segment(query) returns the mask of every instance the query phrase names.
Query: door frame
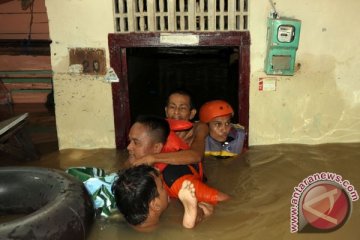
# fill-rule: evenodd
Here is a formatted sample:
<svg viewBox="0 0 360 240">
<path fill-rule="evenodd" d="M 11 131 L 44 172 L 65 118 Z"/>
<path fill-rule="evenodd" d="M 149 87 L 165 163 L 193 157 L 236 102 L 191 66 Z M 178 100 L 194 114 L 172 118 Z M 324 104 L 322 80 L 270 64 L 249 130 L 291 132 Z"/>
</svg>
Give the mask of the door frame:
<svg viewBox="0 0 360 240">
<path fill-rule="evenodd" d="M 110 66 L 113 68 L 119 79 L 119 82 L 112 82 L 112 91 L 114 118 L 116 148 L 121 149 L 125 149 L 127 145 L 129 130 L 131 126 L 129 97 L 128 80 L 128 73 L 126 52 L 126 48 L 154 47 L 188 47 L 191 45 L 183 44 L 175 44 L 163 43 L 160 41 L 161 33 L 142 33 L 124 34 L 112 33 L 108 35 L 108 42 L 110 54 Z M 185 33 L 181 33 L 182 35 L 186 34 L 194 36 L 199 40 L 197 46 L 224 46 L 237 47 L 239 52 L 238 95 L 238 115 L 239 123 L 245 127 L 247 134 L 249 127 L 249 94 L 250 72 L 250 34 L 247 30 L 240 32 L 209 32 L 197 33 L 191 32 Z M 248 147 L 248 133 L 245 139 L 245 147 Z"/>
</svg>

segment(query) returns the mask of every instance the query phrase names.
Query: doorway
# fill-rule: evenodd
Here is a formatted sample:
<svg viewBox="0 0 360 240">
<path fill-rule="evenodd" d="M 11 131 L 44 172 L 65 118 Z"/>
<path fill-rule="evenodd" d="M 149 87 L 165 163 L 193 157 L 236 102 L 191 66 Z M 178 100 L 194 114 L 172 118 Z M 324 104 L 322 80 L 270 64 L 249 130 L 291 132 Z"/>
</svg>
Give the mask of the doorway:
<svg viewBox="0 0 360 240">
<path fill-rule="evenodd" d="M 118 83 L 112 83 L 112 88 L 116 142 L 117 148 L 122 149 L 126 147 L 128 132 L 132 122 L 138 114 L 152 114 L 164 116 L 164 106 L 166 97 L 170 91 L 176 88 L 184 88 L 191 91 L 195 97 L 198 109 L 206 100 L 217 99 L 225 99 L 234 107 L 235 113 L 234 121 L 239 123 L 248 129 L 249 115 L 249 59 L 250 37 L 248 32 L 225 32 L 223 33 L 188 33 L 199 37 L 199 43 L 195 46 L 161 44 L 160 39 L 161 33 L 135 34 L 109 34 L 110 63 L 120 79 Z M 245 142 L 247 146 L 247 137 Z"/>
<path fill-rule="evenodd" d="M 198 110 L 203 103 L 209 100 L 220 99 L 228 101 L 235 108 L 234 121 L 238 121 L 237 114 L 238 98 L 237 100 L 238 82 L 238 53 L 237 48 L 231 47 L 172 47 L 168 48 L 127 48 L 129 98 L 131 122 L 135 120 L 138 115 L 145 114 L 164 116 L 164 108 L 167 96 L 175 89 L 185 89 L 191 92 L 194 102 L 195 108 Z"/>
</svg>

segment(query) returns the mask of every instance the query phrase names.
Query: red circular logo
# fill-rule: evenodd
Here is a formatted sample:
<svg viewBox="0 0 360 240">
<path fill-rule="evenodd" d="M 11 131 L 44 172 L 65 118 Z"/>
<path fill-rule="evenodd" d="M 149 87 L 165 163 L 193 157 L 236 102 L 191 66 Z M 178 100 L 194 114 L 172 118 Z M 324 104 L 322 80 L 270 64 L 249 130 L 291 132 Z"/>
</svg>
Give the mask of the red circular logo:
<svg viewBox="0 0 360 240">
<path fill-rule="evenodd" d="M 327 183 L 321 183 L 314 186 L 309 189 L 303 199 L 302 203 L 302 207 L 303 215 L 306 220 L 309 224 L 315 228 L 325 230 L 329 230 L 334 228 L 339 227 L 344 223 L 347 217 L 350 210 L 350 205 L 349 200 L 347 194 L 343 190 L 343 189 L 331 184 Z"/>
</svg>

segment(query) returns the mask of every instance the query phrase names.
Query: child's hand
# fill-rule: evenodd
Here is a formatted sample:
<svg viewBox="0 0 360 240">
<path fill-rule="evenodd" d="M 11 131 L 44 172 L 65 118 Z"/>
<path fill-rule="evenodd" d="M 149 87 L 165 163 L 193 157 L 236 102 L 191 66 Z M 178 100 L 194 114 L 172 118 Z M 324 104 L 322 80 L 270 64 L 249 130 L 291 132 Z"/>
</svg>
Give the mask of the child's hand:
<svg viewBox="0 0 360 240">
<path fill-rule="evenodd" d="M 189 143 L 191 143 L 193 139 L 194 133 L 193 129 L 192 129 L 188 131 L 177 131 L 175 132 L 177 136 L 181 138 L 183 141 L 189 145 L 191 144 Z"/>
</svg>

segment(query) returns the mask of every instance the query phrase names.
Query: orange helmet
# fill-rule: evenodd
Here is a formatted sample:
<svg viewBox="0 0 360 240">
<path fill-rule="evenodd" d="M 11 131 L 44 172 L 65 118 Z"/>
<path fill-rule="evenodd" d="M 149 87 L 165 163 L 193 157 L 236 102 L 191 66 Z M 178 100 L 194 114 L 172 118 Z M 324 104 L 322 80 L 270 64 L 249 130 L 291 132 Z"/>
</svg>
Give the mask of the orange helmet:
<svg viewBox="0 0 360 240">
<path fill-rule="evenodd" d="M 207 123 L 211 121 L 213 118 L 227 115 L 231 114 L 231 115 L 235 114 L 231 106 L 226 101 L 220 100 L 212 100 L 214 101 L 205 102 L 200 109 L 199 115 L 200 121 Z"/>
</svg>

